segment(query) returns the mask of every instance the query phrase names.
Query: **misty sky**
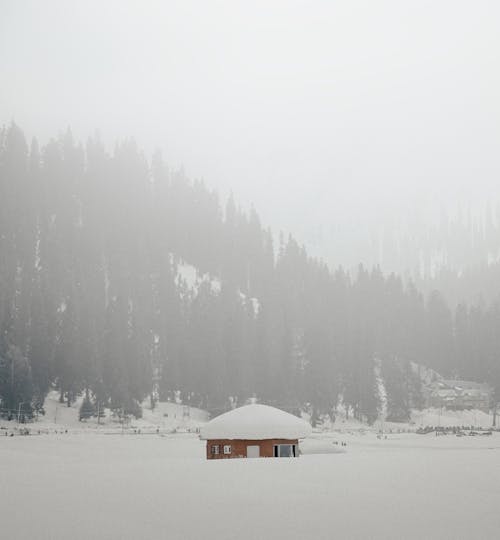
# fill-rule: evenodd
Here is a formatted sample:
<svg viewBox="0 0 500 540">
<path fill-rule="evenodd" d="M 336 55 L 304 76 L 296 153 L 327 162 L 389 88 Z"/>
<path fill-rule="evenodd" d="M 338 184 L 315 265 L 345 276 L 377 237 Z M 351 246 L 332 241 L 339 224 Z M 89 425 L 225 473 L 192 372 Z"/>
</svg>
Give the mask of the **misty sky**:
<svg viewBox="0 0 500 540">
<path fill-rule="evenodd" d="M 183 164 L 190 177 L 201 177 L 224 193 L 231 189 L 245 206 L 253 201 L 266 223 L 294 231 L 303 239 L 320 224 L 363 223 L 368 229 L 374 221 L 387 219 L 438 199 L 446 202 L 497 199 L 500 182 L 500 3 L 496 1 L 262 1 L 46 1 L 0 0 L 0 124 L 15 120 L 29 136 L 37 135 L 43 142 L 69 125 L 79 139 L 98 130 L 110 148 L 116 139 L 132 135 L 148 153 L 159 147 L 172 167 Z"/>
</svg>

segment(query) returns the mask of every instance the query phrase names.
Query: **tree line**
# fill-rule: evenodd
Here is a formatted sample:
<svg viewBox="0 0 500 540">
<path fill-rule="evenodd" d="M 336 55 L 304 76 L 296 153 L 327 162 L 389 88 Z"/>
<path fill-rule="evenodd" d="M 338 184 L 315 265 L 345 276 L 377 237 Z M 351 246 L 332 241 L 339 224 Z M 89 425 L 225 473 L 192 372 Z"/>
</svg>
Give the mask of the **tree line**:
<svg viewBox="0 0 500 540">
<path fill-rule="evenodd" d="M 381 407 L 377 365 L 387 391 L 389 415 L 400 420 L 408 416 L 410 408 L 422 405 L 422 385 L 412 363 L 428 366 L 445 375 L 488 381 L 500 390 L 500 302 L 492 301 L 450 308 L 437 290 L 424 297 L 412 283 L 361 265 L 354 275 L 339 268 L 332 271 L 320 260 L 311 258 L 292 236 L 275 240 L 273 233 L 262 225 L 255 210 L 243 211 L 230 196 L 225 205 L 200 181 L 190 181 L 182 170 L 170 170 L 158 153 L 149 162 L 133 140 L 122 141 L 110 154 L 98 138 L 89 138 L 85 145 L 75 141 L 69 131 L 40 148 L 36 140 L 28 144 L 21 129 L 14 124 L 0 130 L 0 409 L 7 415 L 22 405 L 24 411 L 41 410 L 48 390 L 57 388 L 61 401 L 69 405 L 83 393 L 87 412 L 105 408 L 140 415 L 140 403 L 147 397 L 164 400 L 180 396 L 183 402 L 217 412 L 253 396 L 291 411 L 308 408 L 315 414 L 332 413 L 340 400 L 358 417 L 373 422 Z M 201 277 L 198 287 L 191 287 L 180 270 L 182 261 L 195 267 Z"/>
</svg>

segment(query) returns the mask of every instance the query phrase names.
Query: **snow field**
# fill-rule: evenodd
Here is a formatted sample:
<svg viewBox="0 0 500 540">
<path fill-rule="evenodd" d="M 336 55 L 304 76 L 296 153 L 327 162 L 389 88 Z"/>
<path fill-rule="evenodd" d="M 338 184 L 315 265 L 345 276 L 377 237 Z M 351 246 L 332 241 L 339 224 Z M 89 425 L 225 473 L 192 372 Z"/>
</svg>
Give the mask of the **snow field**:
<svg viewBox="0 0 500 540">
<path fill-rule="evenodd" d="M 204 443 L 191 434 L 160 436 L 86 434 L 0 438 L 0 536 L 11 540 L 158 539 L 181 540 L 201 539 L 355 539 L 497 539 L 500 531 L 500 436 L 459 438 L 400 434 L 379 441 L 374 434 L 358 435 L 343 434 L 315 435 L 304 444 L 304 450 L 325 449 L 335 440 L 348 442 L 347 452 L 335 454 L 306 454 L 297 459 L 222 460 L 205 461 Z"/>
<path fill-rule="evenodd" d="M 67 430 L 73 433 L 122 431 L 122 426 L 118 418 L 113 417 L 110 410 L 106 408 L 104 418 L 100 418 L 100 425 L 95 417 L 84 421 L 79 421 L 79 410 L 84 396 L 80 396 L 69 408 L 66 404 L 59 403 L 59 394 L 55 391 L 50 391 L 44 402 L 45 415 L 40 415 L 36 421 L 18 425 L 16 421 L 9 421 L 0 418 L 0 427 L 11 432 L 16 432 L 19 427 L 25 427 L 36 434 L 39 430 L 43 433 L 53 433 Z M 143 416 L 139 419 L 131 418 L 126 427 L 127 432 L 140 429 L 144 431 L 154 431 L 158 428 L 162 433 L 175 430 L 194 431 L 208 421 L 209 415 L 206 411 L 172 402 L 158 402 L 155 409 L 151 410 L 149 401 L 147 400 L 142 404 Z"/>
</svg>

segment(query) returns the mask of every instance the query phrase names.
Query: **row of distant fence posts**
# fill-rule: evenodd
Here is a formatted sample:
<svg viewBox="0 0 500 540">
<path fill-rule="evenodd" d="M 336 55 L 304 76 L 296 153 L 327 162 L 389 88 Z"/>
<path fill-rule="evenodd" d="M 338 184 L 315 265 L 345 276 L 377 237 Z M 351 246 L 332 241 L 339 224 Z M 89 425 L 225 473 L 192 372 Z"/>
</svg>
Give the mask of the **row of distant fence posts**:
<svg viewBox="0 0 500 540">
<path fill-rule="evenodd" d="M 17 407 L 16 409 L 0 409 L 0 414 L 4 415 L 6 414 L 10 421 L 14 416 L 16 418 L 18 425 L 21 421 L 21 415 L 25 416 L 22 410 L 22 406 L 26 404 L 28 402 L 20 402 Z"/>
</svg>

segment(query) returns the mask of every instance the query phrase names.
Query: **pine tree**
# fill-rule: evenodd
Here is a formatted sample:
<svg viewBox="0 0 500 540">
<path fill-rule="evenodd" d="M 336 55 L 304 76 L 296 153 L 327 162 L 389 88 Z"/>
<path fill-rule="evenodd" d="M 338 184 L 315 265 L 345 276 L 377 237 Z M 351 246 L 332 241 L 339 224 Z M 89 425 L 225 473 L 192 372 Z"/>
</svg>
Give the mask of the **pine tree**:
<svg viewBox="0 0 500 540">
<path fill-rule="evenodd" d="M 79 421 L 86 420 L 96 415 L 96 409 L 95 405 L 91 400 L 89 395 L 87 391 L 83 400 L 79 410 Z"/>
</svg>

